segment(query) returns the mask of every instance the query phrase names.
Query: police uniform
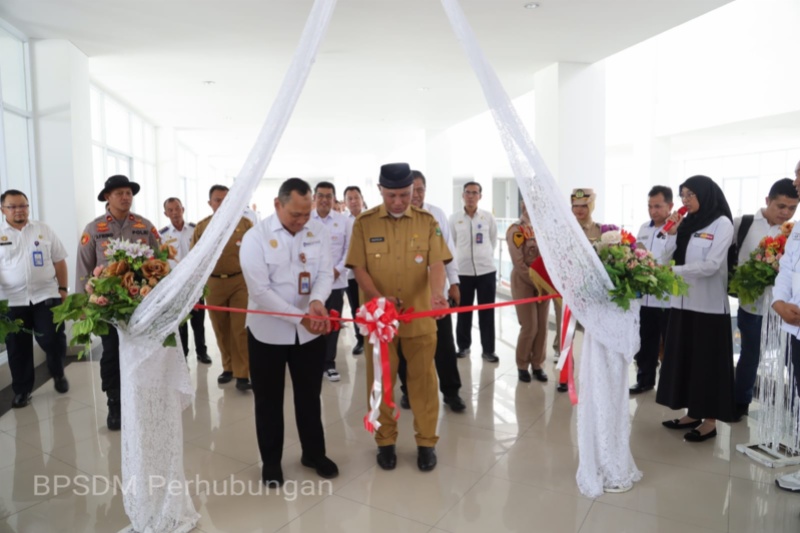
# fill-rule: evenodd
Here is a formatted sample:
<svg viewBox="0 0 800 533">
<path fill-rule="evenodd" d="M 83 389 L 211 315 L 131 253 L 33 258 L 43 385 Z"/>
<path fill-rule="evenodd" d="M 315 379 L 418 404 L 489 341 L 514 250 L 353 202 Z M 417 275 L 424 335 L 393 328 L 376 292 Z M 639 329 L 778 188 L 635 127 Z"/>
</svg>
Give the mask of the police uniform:
<svg viewBox="0 0 800 533">
<path fill-rule="evenodd" d="M 89 223 L 83 231 L 78 248 L 76 271 L 76 292 L 85 293 L 85 286 L 94 269 L 98 266 L 108 266 L 108 259 L 104 253 L 110 239 L 123 239 L 148 245 L 154 250 L 158 250 L 160 237 L 158 231 L 150 221 L 134 213 L 130 213 L 122 220 L 116 220 L 109 211 Z M 113 400 L 112 396 L 119 394 L 119 341 L 116 328 L 111 327 L 108 335 L 101 336 L 103 351 L 100 365 L 101 369 L 102 390 L 109 394 L 109 399 Z"/>
<path fill-rule="evenodd" d="M 248 294 L 239 259 L 239 248 L 244 235 L 253 225 L 249 219 L 241 218 L 229 240 L 225 245 L 207 283 L 209 290 L 207 301 L 209 305 L 246 309 L 248 304 Z M 238 379 L 249 380 L 249 368 L 247 342 L 247 333 L 245 329 L 245 314 L 220 311 L 208 311 L 222 357 L 223 370 Z M 212 219 L 213 215 L 204 219 L 197 224 L 191 240 L 191 246 L 195 245 Z"/>
<path fill-rule="evenodd" d="M 162 245 L 173 246 L 177 252 L 175 258 L 169 260 L 170 267 L 174 268 L 188 253 L 191 247 L 191 239 L 197 224 L 191 223 L 184 223 L 182 230 L 178 230 L 171 224 L 159 230 Z M 191 309 L 189 322 L 193 332 L 197 357 L 202 362 L 210 364 L 205 341 L 205 331 L 204 327 L 205 315 L 205 309 Z M 179 336 L 181 340 L 184 356 L 188 356 L 188 325 L 184 323 L 179 326 Z M 204 299 L 200 298 L 199 303 L 204 305 Z"/>
<path fill-rule="evenodd" d="M 529 366 L 535 371 L 541 369 L 546 357 L 547 324 L 549 311 L 549 300 L 525 304 L 515 306 L 520 328 L 516 350 L 517 369 L 527 371 Z M 511 293 L 514 300 L 525 299 L 540 295 L 529 275 L 530 266 L 540 255 L 530 220 L 525 216 L 510 225 L 505 236 L 513 267 L 510 278 Z M 542 380 L 540 372 L 536 378 Z"/>
<path fill-rule="evenodd" d="M 33 346 L 33 337 L 45 352 L 47 366 L 59 392 L 67 392 L 68 384 L 64 375 L 64 365 L 66 353 L 66 339 L 64 327 L 56 328 L 53 322 L 52 308 L 62 303 L 54 265 L 65 260 L 67 254 L 56 234 L 45 223 L 29 220 L 20 231 L 12 226 L 3 218 L 0 228 L 0 299 L 8 301 L 8 318 L 12 320 L 21 319 L 24 330 L 8 334 L 6 341 L 8 356 L 8 363 L 12 378 L 12 389 L 16 397 L 11 407 L 22 407 L 27 404 L 30 394 L 33 390 L 35 376 Z M 30 331 L 37 332 L 34 338 Z"/>
<path fill-rule="evenodd" d="M 350 268 L 360 267 L 366 269 L 380 295 L 401 299 L 404 308 L 423 311 L 432 309 L 428 269 L 431 264 L 451 261 L 452 257 L 434 215 L 410 205 L 400 218 L 394 218 L 383 204 L 361 213 L 354 225 L 346 266 Z M 438 440 L 436 433 L 439 407 L 436 372 L 433 363 L 436 346 L 436 326 L 434 318 L 420 318 L 407 323 L 400 323 L 396 337 L 389 345 L 392 386 L 395 382 L 398 364 L 398 347 L 402 345 L 407 363 L 408 394 L 413 412 L 417 446 L 433 448 Z M 397 439 L 397 423 L 384 401 L 380 407 L 379 427 L 375 436 L 378 446 L 394 445 Z M 368 390 L 373 381 L 372 344 L 366 344 Z"/>
</svg>

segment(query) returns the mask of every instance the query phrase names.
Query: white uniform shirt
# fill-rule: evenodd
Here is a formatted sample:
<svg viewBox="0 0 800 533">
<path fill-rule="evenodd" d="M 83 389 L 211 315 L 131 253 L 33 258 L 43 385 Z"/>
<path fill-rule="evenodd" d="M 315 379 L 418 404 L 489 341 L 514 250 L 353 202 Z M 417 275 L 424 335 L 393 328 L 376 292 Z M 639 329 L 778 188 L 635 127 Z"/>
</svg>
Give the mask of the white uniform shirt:
<svg viewBox="0 0 800 533">
<path fill-rule="evenodd" d="M 730 312 L 727 290 L 727 254 L 733 238 L 733 223 L 724 216 L 718 218 L 708 226 L 694 233 L 690 239 L 687 247 L 684 265 L 673 266 L 673 272 L 682 276 L 689 285 L 687 296 L 674 296 L 670 299 L 672 308 L 712 314 L 722 314 Z M 667 238 L 666 251 L 671 258 L 677 247 L 677 235 Z"/>
<path fill-rule="evenodd" d="M 283 227 L 277 215 L 273 214 L 245 233 L 240 249 L 240 261 L 249 296 L 248 309 L 297 314 L 307 314 L 310 302 L 314 300 L 325 302 L 330 295 L 333 278 L 333 265 L 331 260 L 330 239 L 326 229 L 319 221 L 309 220 L 302 230 L 293 236 Z M 296 337 L 302 345 L 317 337 L 300 324 L 302 318 L 247 314 L 246 325 L 255 338 L 263 343 L 279 345 L 294 345 Z M 298 285 L 300 273 L 306 271 L 311 275 L 311 295 L 300 295 Z M 301 260 L 301 253 L 305 258 L 305 264 Z"/>
<path fill-rule="evenodd" d="M 667 240 L 667 236 L 659 237 L 660 231 L 663 225 L 657 226 L 651 221 L 642 225 L 637 235 L 637 242 L 642 243 L 648 251 L 652 253 L 659 265 L 667 264 L 670 260 L 666 252 Z M 669 306 L 671 300 L 660 300 L 652 295 L 644 295 L 641 299 L 642 306 L 656 308 L 665 308 Z"/>
<path fill-rule="evenodd" d="M 350 236 L 352 232 L 352 228 L 348 229 L 349 225 L 348 218 L 344 215 L 333 210 L 330 211 L 327 217 L 321 218 L 315 209 L 311 215 L 312 219 L 317 221 L 324 225 L 328 231 L 330 238 L 330 245 L 333 267 L 339 274 L 333 282 L 332 289 L 342 289 L 347 288 L 347 272 L 348 270 L 345 266 L 345 260 L 349 246 Z"/>
<path fill-rule="evenodd" d="M 753 221 L 745 237 L 739 250 L 737 264 L 740 265 L 748 261 L 751 253 L 757 248 L 762 238 L 767 236 L 774 237 L 780 234 L 781 225 L 770 225 L 768 221 L 764 216 L 762 207 L 754 215 Z M 751 305 L 742 306 L 746 311 L 752 314 L 763 316 L 763 308 L 764 298 L 763 295 Z M 742 217 L 737 217 L 734 221 L 734 241 L 737 237 Z"/>
<path fill-rule="evenodd" d="M 478 209 L 472 218 L 462 208 L 461 212 L 453 214 L 450 218 L 450 227 L 456 250 L 455 254 L 458 265 L 459 275 L 464 276 L 479 276 L 497 271 L 494 261 L 494 252 L 497 245 L 497 227 L 495 219 L 491 213 Z"/>
<path fill-rule="evenodd" d="M 196 226 L 194 223 L 184 223 L 183 230 L 178 230 L 171 224 L 159 230 L 162 245 L 171 245 L 176 249 L 177 254 L 174 260 L 169 260 L 170 267 L 172 268 L 182 259 L 187 255 L 190 250 L 190 242 Z"/>
<path fill-rule="evenodd" d="M 778 301 L 782 301 L 800 306 L 800 223 L 796 222 L 785 247 L 785 252 L 780 261 L 780 269 L 774 285 L 772 303 Z M 782 329 L 795 337 L 800 338 L 800 327 L 788 324 L 782 321 Z"/>
<path fill-rule="evenodd" d="M 447 295 L 448 285 L 459 284 L 459 276 L 458 263 L 455 248 L 446 214 L 442 209 L 426 202 L 421 207 L 431 213 L 440 225 L 443 237 L 454 260 L 445 264 L 446 275 L 445 298 Z"/>
<path fill-rule="evenodd" d="M 347 228 L 347 232 L 348 244 L 352 236 L 353 228 L 355 221 L 357 217 L 350 213 L 347 216 L 347 221 L 348 223 Z M 347 269 L 347 280 L 355 280 L 355 275 L 353 269 Z M 349 250 L 349 243 L 348 248 Z"/>
<path fill-rule="evenodd" d="M 65 259 L 67 254 L 61 242 L 51 228 L 42 222 L 30 221 L 20 231 L 13 227 L 3 218 L 0 228 L 0 299 L 8 300 L 10 306 L 26 306 L 39 303 L 50 298 L 60 298 L 54 264 Z"/>
</svg>

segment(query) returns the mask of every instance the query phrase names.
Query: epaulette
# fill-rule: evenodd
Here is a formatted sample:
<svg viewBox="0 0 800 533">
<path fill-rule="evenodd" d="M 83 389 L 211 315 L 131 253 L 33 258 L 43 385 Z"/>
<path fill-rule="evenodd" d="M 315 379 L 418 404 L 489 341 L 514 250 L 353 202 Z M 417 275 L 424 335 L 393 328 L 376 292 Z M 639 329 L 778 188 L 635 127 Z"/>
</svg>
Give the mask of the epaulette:
<svg viewBox="0 0 800 533">
<path fill-rule="evenodd" d="M 166 226 L 160 230 L 159 231 L 160 234 L 164 234 L 168 232 L 169 228 L 169 226 Z"/>
<path fill-rule="evenodd" d="M 192 222 L 190 222 L 189 221 L 188 226 L 193 228 L 196 227 L 196 224 Z"/>
</svg>

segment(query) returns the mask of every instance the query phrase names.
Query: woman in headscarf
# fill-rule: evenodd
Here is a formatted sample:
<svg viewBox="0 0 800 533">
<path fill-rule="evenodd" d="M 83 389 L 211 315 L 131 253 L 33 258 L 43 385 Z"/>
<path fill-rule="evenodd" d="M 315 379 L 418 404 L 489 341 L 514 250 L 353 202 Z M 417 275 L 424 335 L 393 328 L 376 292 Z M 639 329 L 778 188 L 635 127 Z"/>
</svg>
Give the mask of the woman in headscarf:
<svg viewBox="0 0 800 533">
<path fill-rule="evenodd" d="M 688 211 L 685 217 L 676 212 L 668 218 L 676 223 L 670 231 L 666 248 L 675 262 L 674 272 L 684 277 L 689 286 L 688 295 L 672 297 L 666 344 L 656 399 L 657 403 L 676 409 L 688 409 L 683 418 L 662 422 L 668 429 L 690 429 L 683 437 L 690 442 L 701 442 L 716 436 L 716 420 L 731 421 L 733 417 L 734 374 L 730 311 L 727 292 L 727 254 L 733 238 L 733 227 L 731 211 L 720 187 L 707 176 L 693 176 L 680 185 L 680 197 Z"/>
</svg>

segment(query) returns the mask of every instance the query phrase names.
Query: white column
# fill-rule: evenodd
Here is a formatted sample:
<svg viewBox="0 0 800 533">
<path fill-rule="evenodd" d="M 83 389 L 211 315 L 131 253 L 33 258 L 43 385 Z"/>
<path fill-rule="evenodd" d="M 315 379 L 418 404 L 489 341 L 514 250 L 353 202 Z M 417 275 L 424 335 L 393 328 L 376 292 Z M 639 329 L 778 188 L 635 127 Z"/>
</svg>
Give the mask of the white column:
<svg viewBox="0 0 800 533">
<path fill-rule="evenodd" d="M 536 109 L 534 139 L 547 165 L 560 185 L 566 200 L 572 188 L 581 187 L 593 188 L 598 195 L 594 219 L 602 221 L 604 216 L 605 192 L 605 74 L 603 64 L 556 63 L 536 73 L 534 79 Z"/>
</svg>

